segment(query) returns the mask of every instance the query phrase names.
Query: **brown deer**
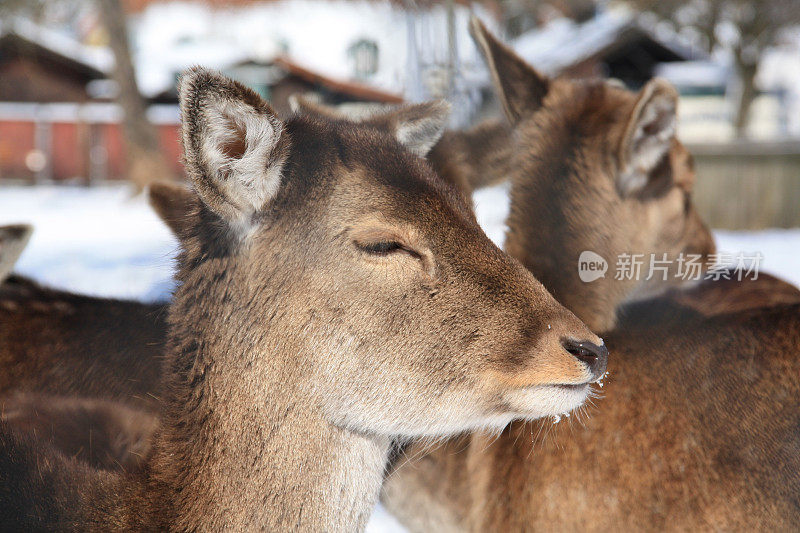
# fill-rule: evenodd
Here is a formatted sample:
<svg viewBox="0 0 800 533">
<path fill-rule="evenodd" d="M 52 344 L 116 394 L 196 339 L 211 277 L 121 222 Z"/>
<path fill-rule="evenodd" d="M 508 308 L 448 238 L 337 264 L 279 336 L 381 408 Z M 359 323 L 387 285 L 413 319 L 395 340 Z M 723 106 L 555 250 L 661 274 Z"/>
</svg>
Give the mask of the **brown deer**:
<svg viewBox="0 0 800 533">
<path fill-rule="evenodd" d="M 27 433 L 55 448 L 66 455 L 102 469 L 113 470 L 138 470 L 151 449 L 153 435 L 158 425 L 157 417 L 144 410 L 131 408 L 120 402 L 83 398 L 75 396 L 54 396 L 38 393 L 16 393 L 10 397 L 0 399 L 0 419 L 17 432 Z"/>
<path fill-rule="evenodd" d="M 436 178 L 426 163 L 402 148 L 433 144 L 444 120 L 441 106 L 412 107 L 403 128 L 391 135 L 370 127 L 297 117 L 282 122 L 256 93 L 217 74 L 197 68 L 184 76 L 180 86 L 183 140 L 187 169 L 197 194 L 186 211 L 177 274 L 178 286 L 168 313 L 169 339 L 162 371 L 160 426 L 142 471 L 120 475 L 88 468 L 6 426 L 0 432 L 0 518 L 3 529 L 352 530 L 363 526 L 377 496 L 391 439 L 441 436 L 468 429 L 504 427 L 511 419 L 554 415 L 581 405 L 591 384 L 604 372 L 607 354 L 599 339 L 545 291 L 527 270 L 496 248 L 479 228 L 463 197 Z"/>
<path fill-rule="evenodd" d="M 28 242 L 33 230 L 32 226 L 25 224 L 0 226 L 0 283 L 9 275 L 18 259 Z"/>
<path fill-rule="evenodd" d="M 0 287 L 0 396 L 16 392 L 41 393 L 60 396 L 67 395 L 121 401 L 131 407 L 157 412 L 160 404 L 154 390 L 159 382 L 167 332 L 166 305 L 134 302 L 85 296 L 43 287 L 24 277 L 11 275 Z"/>
<path fill-rule="evenodd" d="M 800 310 L 796 304 L 724 314 L 725 306 L 701 303 L 711 290 L 704 283 L 695 295 L 630 303 L 621 313 L 622 321 L 606 339 L 614 354 L 602 406 L 573 431 L 551 430 L 548 422 L 514 423 L 497 438 L 480 432 L 456 438 L 431 451 L 423 443 L 407 448 L 385 483 L 381 500 L 413 531 L 662 530 L 741 530 L 752 527 L 787 530 L 800 521 L 800 429 L 800 360 L 794 355 L 800 342 Z M 681 251 L 711 252 L 714 244 L 690 203 L 689 193 L 693 174 L 688 156 L 673 137 L 674 92 L 661 82 L 651 82 L 637 96 L 607 83 L 548 79 L 530 68 L 475 22 L 473 32 L 485 55 L 506 111 L 514 123 L 516 140 L 508 249 L 586 322 L 602 328 L 618 324 L 617 307 L 643 288 L 631 283 L 577 284 L 577 253 L 586 249 L 612 256 L 620 252 Z M 771 300 L 771 296 L 755 294 L 749 305 Z M 547 435 L 543 443 L 535 442 L 542 431 Z"/>
</svg>

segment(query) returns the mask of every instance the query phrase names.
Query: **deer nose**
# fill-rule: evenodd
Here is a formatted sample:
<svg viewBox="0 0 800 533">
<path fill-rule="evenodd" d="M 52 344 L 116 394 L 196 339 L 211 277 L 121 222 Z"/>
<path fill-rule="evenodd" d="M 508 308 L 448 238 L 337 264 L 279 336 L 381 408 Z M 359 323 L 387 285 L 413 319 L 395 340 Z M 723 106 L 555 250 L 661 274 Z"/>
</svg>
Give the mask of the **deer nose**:
<svg viewBox="0 0 800 533">
<path fill-rule="evenodd" d="M 604 344 L 598 345 L 588 341 L 578 341 L 568 338 L 562 340 L 563 347 L 571 354 L 579 360 L 585 363 L 594 376 L 599 378 L 607 369 L 608 350 Z"/>
</svg>

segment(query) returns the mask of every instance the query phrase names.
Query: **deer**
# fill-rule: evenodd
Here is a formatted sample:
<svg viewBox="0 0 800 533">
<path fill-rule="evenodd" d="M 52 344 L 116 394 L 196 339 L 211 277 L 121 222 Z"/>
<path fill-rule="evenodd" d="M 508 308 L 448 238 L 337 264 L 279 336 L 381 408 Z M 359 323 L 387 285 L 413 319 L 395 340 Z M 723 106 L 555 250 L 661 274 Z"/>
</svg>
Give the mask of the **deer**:
<svg viewBox="0 0 800 533">
<path fill-rule="evenodd" d="M 607 82 L 549 79 L 529 66 L 473 19 L 471 31 L 485 57 L 505 111 L 514 128 L 515 145 L 506 250 L 532 271 L 561 302 L 603 335 L 613 353 L 601 407 L 588 416 L 573 416 L 552 427 L 552 421 L 513 422 L 499 437 L 476 431 L 447 441 L 437 448 L 415 442 L 398 454 L 383 487 L 381 501 L 411 531 L 662 530 L 695 530 L 790 529 L 800 520 L 798 458 L 800 416 L 797 347 L 800 343 L 800 310 L 796 289 L 770 277 L 766 283 L 784 292 L 777 297 L 750 289 L 746 280 L 735 285 L 751 296 L 746 304 L 729 310 L 727 305 L 703 302 L 717 290 L 704 283 L 683 294 L 670 287 L 665 297 L 646 299 L 659 289 L 630 283 L 575 283 L 578 252 L 589 249 L 610 257 L 621 251 L 711 254 L 714 241 L 691 205 L 692 166 L 687 152 L 674 137 L 675 92 L 662 81 L 651 81 L 637 95 Z M 583 427 L 571 427 L 577 417 Z"/>
<path fill-rule="evenodd" d="M 215 72 L 195 67 L 182 76 L 179 88 L 185 163 L 195 194 L 186 212 L 176 275 L 178 285 L 168 311 L 168 340 L 161 373 L 159 427 L 141 471 L 117 473 L 90 468 L 0 422 L 0 516 L 3 528 L 92 529 L 356 530 L 362 528 L 378 494 L 392 440 L 439 437 L 477 428 L 501 428 L 514 418 L 531 419 L 573 409 L 585 401 L 590 385 L 604 373 L 608 355 L 602 340 L 562 306 L 520 264 L 500 251 L 481 230 L 461 194 L 441 181 L 414 151 L 435 141 L 444 124 L 445 106 L 429 103 L 409 108 L 409 119 L 399 130 L 381 133 L 375 128 L 298 116 L 282 121 L 257 93 Z"/>
<path fill-rule="evenodd" d="M 158 418 L 144 409 L 132 407 L 122 402 L 83 397 L 75 395 L 55 396 L 42 393 L 28 393 L 16 392 L 10 396 L 0 399 L 0 420 L 16 432 L 32 435 L 66 456 L 100 469 L 112 471 L 134 471 L 140 469 L 151 449 L 152 440 L 158 425 Z"/>
<path fill-rule="evenodd" d="M 147 304 L 138 302 L 87 296 L 45 287 L 26 277 L 11 274 L 0 286 L 0 397 L 17 393 L 40 393 L 53 396 L 72 396 L 122 402 L 132 408 L 155 414 L 159 408 L 159 399 L 156 394 L 167 337 L 167 304 Z"/>
<path fill-rule="evenodd" d="M 576 296 L 571 303 L 580 317 L 597 330 L 610 329 L 618 317 L 608 309 L 618 310 L 630 299 L 659 295 L 701 312 L 705 316 L 783 304 L 800 302 L 800 290 L 791 284 L 765 272 L 747 272 L 716 265 L 717 276 L 677 285 L 669 283 L 653 283 L 639 294 L 627 283 L 607 277 L 607 288 L 600 288 L 603 312 L 599 316 L 590 309 L 583 310 L 580 296 Z M 667 168 L 650 169 L 649 180 L 654 183 L 661 180 L 673 196 L 683 196 L 684 216 L 675 216 L 676 202 L 666 194 L 656 198 L 633 194 L 622 200 L 628 204 L 617 212 L 631 222 L 618 226 L 616 249 L 646 251 L 652 242 L 655 250 L 670 246 L 669 239 L 684 240 L 685 247 L 679 253 L 700 255 L 704 269 L 715 248 L 711 234 L 694 207 L 690 195 L 696 176 L 692 156 L 674 136 L 669 149 L 669 157 L 662 162 Z M 467 198 L 478 188 L 499 183 L 509 178 L 513 153 L 512 130 L 491 119 L 465 131 L 448 131 L 426 157 L 444 180 L 459 188 Z M 559 277 L 570 271 L 544 251 L 541 256 L 525 252 L 526 242 L 533 242 L 527 232 L 543 223 L 530 215 L 541 212 L 547 196 L 535 194 L 530 187 L 566 187 L 570 192 L 568 198 L 560 200 L 567 206 L 593 200 L 604 193 L 597 187 L 592 187 L 603 172 L 573 169 L 563 174 L 551 171 L 540 185 L 539 168 L 537 164 L 528 172 L 516 174 L 512 188 L 517 220 L 508 227 L 515 236 L 512 241 L 529 264 L 546 261 L 551 264 L 537 266 L 543 278 Z M 322 104 L 306 95 L 291 95 L 290 103 L 294 111 L 337 119 L 388 125 L 395 120 L 391 106 L 344 104 L 334 106 Z M 575 230 L 571 225 L 564 230 L 573 248 L 564 255 L 580 258 L 581 251 L 588 248 L 594 234 L 595 249 L 601 249 L 610 258 L 602 243 L 610 239 L 611 228 L 594 229 L 589 221 L 582 221 Z M 605 112 L 613 114 L 614 106 L 628 107 L 632 106 L 630 95 L 617 100 L 605 99 Z M 581 280 L 576 275 L 570 283 L 558 279 L 553 287 L 568 295 Z M 602 162 L 604 155 L 596 150 L 581 154 L 586 159 Z M 552 228 L 564 227 L 559 221 L 551 218 L 544 221 Z M 642 129 L 636 142 L 652 142 Z M 668 94 L 674 94 L 674 90 L 662 82 L 655 82 Z M 538 151 L 525 147 L 526 154 L 539 159 Z M 676 121 L 675 102 L 667 105 L 673 109 L 670 120 Z M 652 136 L 664 135 L 663 130 L 655 129 Z M 609 80 L 611 87 L 620 85 Z M 619 204 L 608 208 L 620 209 Z M 599 125 L 597 135 L 602 136 Z"/>
<path fill-rule="evenodd" d="M 87 296 L 45 287 L 19 274 L 9 274 L 30 237 L 32 226 L 15 225 L 0 228 L 0 361 L 0 420 L 15 431 L 31 434 L 59 452 L 96 468 L 110 470 L 136 470 L 142 465 L 158 423 L 159 399 L 156 395 L 167 332 L 165 304 L 151 304 Z"/>
</svg>

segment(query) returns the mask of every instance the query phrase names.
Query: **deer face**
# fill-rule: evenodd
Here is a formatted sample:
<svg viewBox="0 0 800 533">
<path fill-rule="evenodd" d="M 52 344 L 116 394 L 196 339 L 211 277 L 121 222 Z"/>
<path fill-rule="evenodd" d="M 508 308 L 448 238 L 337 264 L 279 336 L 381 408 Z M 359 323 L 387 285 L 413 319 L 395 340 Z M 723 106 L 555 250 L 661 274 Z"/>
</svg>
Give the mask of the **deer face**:
<svg viewBox="0 0 800 533">
<path fill-rule="evenodd" d="M 691 156 L 675 137 L 677 93 L 668 83 L 656 78 L 635 94 L 612 82 L 550 79 L 535 71 L 475 21 L 472 27 L 474 37 L 484 53 L 506 114 L 514 126 L 517 141 L 506 251 L 523 262 L 561 302 L 598 330 L 613 326 L 613 309 L 626 298 L 652 294 L 682 279 L 677 274 L 679 254 L 700 256 L 695 260 L 702 266 L 715 248 L 712 237 L 698 215 L 690 198 L 694 177 Z M 599 254 L 609 263 L 607 275 L 588 286 L 579 279 L 578 261 L 583 250 Z M 644 263 L 639 274 L 615 279 L 615 268 L 626 257 L 636 257 Z M 659 269 L 650 272 L 651 263 Z M 660 262 L 653 264 L 651 255 Z"/>
<path fill-rule="evenodd" d="M 185 75 L 181 87 L 186 162 L 199 198 L 161 188 L 151 190 L 154 205 L 183 241 L 181 288 L 174 299 L 179 310 L 200 292 L 219 309 L 202 304 L 216 331 L 208 341 L 235 345 L 248 361 L 239 380 L 250 390 L 279 379 L 297 385 L 293 390 L 318 407 L 330 422 L 356 431 L 395 436 L 439 435 L 479 427 L 501 427 L 513 418 L 532 418 L 565 412 L 583 403 L 591 383 L 604 373 L 607 353 L 600 339 L 551 297 L 523 267 L 496 248 L 482 232 L 461 196 L 441 183 L 418 155 L 434 143 L 445 124 L 440 106 L 415 106 L 388 131 L 359 125 L 298 117 L 282 123 L 253 92 L 216 74 L 198 70 Z"/>
</svg>

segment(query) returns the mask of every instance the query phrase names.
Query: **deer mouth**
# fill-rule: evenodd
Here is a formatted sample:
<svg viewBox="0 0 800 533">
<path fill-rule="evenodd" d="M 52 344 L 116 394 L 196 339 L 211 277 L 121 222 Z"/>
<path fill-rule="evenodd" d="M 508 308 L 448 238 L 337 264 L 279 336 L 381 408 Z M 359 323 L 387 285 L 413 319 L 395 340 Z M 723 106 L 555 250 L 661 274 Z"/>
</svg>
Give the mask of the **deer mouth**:
<svg viewBox="0 0 800 533">
<path fill-rule="evenodd" d="M 560 415 L 581 406 L 589 396 L 591 381 L 578 384 L 566 383 L 538 384 L 507 392 L 504 396 L 505 403 L 511 407 L 514 412 L 522 414 L 522 418 L 531 419 Z"/>
<path fill-rule="evenodd" d="M 592 382 L 585 382 L 587 383 L 575 384 L 558 384 L 550 385 L 548 386 L 559 388 L 570 391 L 577 391 L 585 388 L 590 386 Z"/>
</svg>

